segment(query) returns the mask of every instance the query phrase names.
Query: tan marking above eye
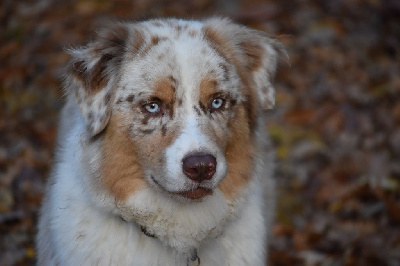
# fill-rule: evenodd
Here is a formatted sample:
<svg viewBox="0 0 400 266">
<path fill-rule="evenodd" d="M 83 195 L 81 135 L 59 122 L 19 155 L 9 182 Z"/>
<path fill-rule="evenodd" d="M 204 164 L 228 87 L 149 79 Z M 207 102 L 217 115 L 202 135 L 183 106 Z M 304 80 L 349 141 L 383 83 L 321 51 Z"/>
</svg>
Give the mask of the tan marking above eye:
<svg viewBox="0 0 400 266">
<path fill-rule="evenodd" d="M 172 119 L 174 112 L 173 108 L 173 104 L 175 101 L 175 90 L 176 80 L 173 76 L 169 76 L 160 79 L 155 82 L 153 86 L 154 86 L 155 90 L 149 99 L 141 103 L 141 108 L 144 113 L 151 115 L 164 115 L 165 112 L 168 112 Z"/>
<path fill-rule="evenodd" d="M 176 88 L 175 87 L 176 80 L 171 76 L 167 77 L 162 78 L 155 82 L 154 86 L 155 90 L 152 96 L 159 99 L 163 102 L 168 105 L 175 101 L 175 96 L 176 98 L 175 92 Z"/>
<path fill-rule="evenodd" d="M 207 106 L 209 101 L 210 97 L 217 92 L 217 81 L 214 79 L 208 78 L 204 78 L 200 83 L 200 101 L 203 105 Z"/>
<path fill-rule="evenodd" d="M 223 93 L 219 91 L 218 90 L 218 83 L 215 79 L 209 78 L 204 78 L 200 83 L 200 99 L 199 103 L 200 107 L 204 113 L 207 113 L 208 111 L 213 112 L 213 111 L 222 110 L 226 105 L 228 96 Z M 215 100 L 217 99 L 218 103 L 216 106 Z"/>
</svg>

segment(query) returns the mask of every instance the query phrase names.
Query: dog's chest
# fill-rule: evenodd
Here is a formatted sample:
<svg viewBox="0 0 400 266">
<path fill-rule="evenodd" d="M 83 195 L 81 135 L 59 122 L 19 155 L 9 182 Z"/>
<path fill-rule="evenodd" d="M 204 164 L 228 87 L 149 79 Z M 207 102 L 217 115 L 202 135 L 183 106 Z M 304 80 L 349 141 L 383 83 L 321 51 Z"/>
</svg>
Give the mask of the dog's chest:
<svg viewBox="0 0 400 266">
<path fill-rule="evenodd" d="M 80 252 L 75 252 L 74 257 L 68 258 L 64 258 L 64 261 L 76 265 L 90 264 L 103 265 L 169 265 L 173 266 L 202 265 L 225 265 L 225 251 L 220 238 L 207 241 L 199 248 L 192 250 L 192 254 L 179 254 L 174 249 L 164 246 L 159 239 L 145 235 L 134 223 L 118 221 L 114 218 L 108 217 L 97 217 L 93 219 L 101 219 L 102 222 L 96 222 L 92 224 L 86 220 L 79 221 L 79 224 L 86 224 L 73 234 L 82 234 L 75 239 L 79 244 L 71 248 L 76 249 L 80 249 Z"/>
</svg>

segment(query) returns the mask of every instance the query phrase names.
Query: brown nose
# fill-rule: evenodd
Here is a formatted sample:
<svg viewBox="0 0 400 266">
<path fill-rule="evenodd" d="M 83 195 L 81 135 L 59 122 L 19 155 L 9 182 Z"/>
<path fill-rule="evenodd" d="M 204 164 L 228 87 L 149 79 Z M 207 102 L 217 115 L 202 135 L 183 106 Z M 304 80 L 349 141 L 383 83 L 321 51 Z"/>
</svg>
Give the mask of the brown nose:
<svg viewBox="0 0 400 266">
<path fill-rule="evenodd" d="M 183 171 L 187 177 L 195 181 L 200 182 L 211 179 L 214 174 L 216 170 L 216 159 L 213 155 L 198 153 L 197 154 L 193 154 L 186 157 L 182 160 L 182 165 Z"/>
</svg>

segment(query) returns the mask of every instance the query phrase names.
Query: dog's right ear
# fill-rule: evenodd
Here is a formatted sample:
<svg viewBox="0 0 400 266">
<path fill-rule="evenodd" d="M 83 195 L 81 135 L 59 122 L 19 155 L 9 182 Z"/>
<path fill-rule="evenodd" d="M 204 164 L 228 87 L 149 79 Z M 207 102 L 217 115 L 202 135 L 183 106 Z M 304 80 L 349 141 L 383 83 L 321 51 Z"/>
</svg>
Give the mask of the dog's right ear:
<svg viewBox="0 0 400 266">
<path fill-rule="evenodd" d="M 251 81 L 251 86 L 256 94 L 257 101 L 260 110 L 265 110 L 273 108 L 275 101 L 275 91 L 272 83 L 275 73 L 277 62 L 278 52 L 281 51 L 285 54 L 287 54 L 280 43 L 270 38 L 263 33 L 234 23 L 228 19 L 213 18 L 205 22 L 204 31 L 205 36 L 213 48 L 217 51 L 228 61 L 236 65 L 237 69 L 241 69 L 246 73 L 241 76 L 249 77 Z"/>
<path fill-rule="evenodd" d="M 94 136 L 101 132 L 106 126 L 111 115 L 110 102 L 113 96 L 113 90 L 126 47 L 129 33 L 127 27 L 120 23 L 115 23 L 98 33 L 95 39 L 86 46 L 68 51 L 72 57 L 66 73 L 64 85 L 67 95 L 76 101 L 85 120 L 90 136 Z"/>
</svg>

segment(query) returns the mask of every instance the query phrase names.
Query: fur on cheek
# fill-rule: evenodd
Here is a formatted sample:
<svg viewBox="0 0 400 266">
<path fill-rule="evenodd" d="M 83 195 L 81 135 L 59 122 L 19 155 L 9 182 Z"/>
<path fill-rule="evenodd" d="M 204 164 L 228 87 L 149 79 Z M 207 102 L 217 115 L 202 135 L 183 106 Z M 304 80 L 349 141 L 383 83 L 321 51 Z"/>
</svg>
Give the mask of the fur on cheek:
<svg viewBox="0 0 400 266">
<path fill-rule="evenodd" d="M 136 154 L 137 149 L 134 145 L 127 130 L 121 130 L 121 120 L 117 117 L 112 117 L 110 120 L 110 126 L 106 129 L 103 141 L 103 153 L 101 167 L 101 181 L 106 189 L 110 193 L 115 197 L 117 201 L 123 201 L 133 194 L 137 191 L 147 186 L 147 184 L 144 178 L 144 172 Z"/>
<path fill-rule="evenodd" d="M 227 199 L 232 199 L 238 197 L 242 191 L 250 181 L 253 175 L 254 161 L 255 150 L 254 145 L 253 135 L 250 131 L 248 117 L 244 109 L 245 108 L 238 108 L 238 115 L 234 123 L 231 123 L 231 128 L 232 135 L 228 142 L 225 154 L 228 165 L 228 172 L 226 176 L 218 186 Z"/>
</svg>

